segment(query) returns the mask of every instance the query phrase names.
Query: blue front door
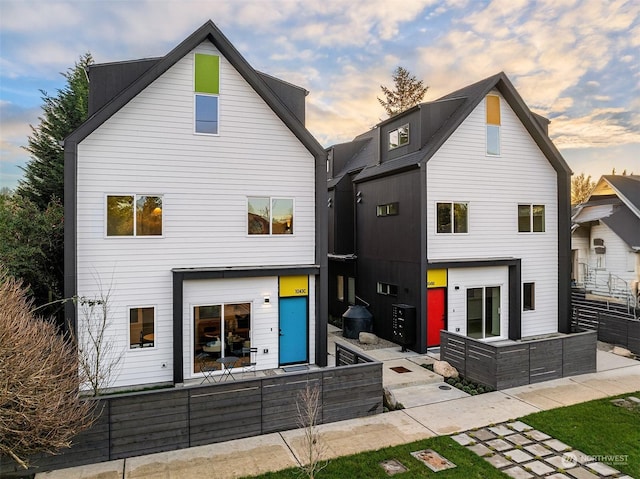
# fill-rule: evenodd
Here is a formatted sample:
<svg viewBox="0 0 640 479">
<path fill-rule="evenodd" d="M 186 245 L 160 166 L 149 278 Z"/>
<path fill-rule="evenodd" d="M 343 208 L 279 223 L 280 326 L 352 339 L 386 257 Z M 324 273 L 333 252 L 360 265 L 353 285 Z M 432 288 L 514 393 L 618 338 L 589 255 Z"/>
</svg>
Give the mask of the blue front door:
<svg viewBox="0 0 640 479">
<path fill-rule="evenodd" d="M 308 362 L 308 353 L 307 344 L 308 340 L 307 327 L 308 322 L 307 309 L 307 297 L 291 297 L 289 298 L 281 298 L 279 304 L 279 326 L 280 330 L 279 345 L 279 361 L 280 365 Z"/>
</svg>

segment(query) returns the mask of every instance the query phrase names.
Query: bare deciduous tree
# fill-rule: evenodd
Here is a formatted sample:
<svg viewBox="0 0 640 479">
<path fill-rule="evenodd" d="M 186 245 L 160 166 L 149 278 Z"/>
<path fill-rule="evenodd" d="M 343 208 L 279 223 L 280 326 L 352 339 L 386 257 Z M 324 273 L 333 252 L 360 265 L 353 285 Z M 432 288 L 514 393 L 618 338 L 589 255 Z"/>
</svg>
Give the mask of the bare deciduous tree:
<svg viewBox="0 0 640 479">
<path fill-rule="evenodd" d="M 0 455 L 9 456 L 26 469 L 29 456 L 39 452 L 54 453 L 60 448 L 70 447 L 72 438 L 93 423 L 93 403 L 79 398 L 79 387 L 83 379 L 78 370 L 78 359 L 73 344 L 58 333 L 54 324 L 34 316 L 32 312 L 33 302 L 27 299 L 26 292 L 21 283 L 0 270 Z"/>
<path fill-rule="evenodd" d="M 80 319 L 76 332 L 71 335 L 77 347 L 79 365 L 85 380 L 83 384 L 95 396 L 110 386 L 119 372 L 119 367 L 122 357 L 122 352 L 113 338 L 107 334 L 111 322 L 110 315 L 110 288 L 105 291 L 102 284 L 98 280 L 99 294 L 93 299 L 82 297 L 76 299 L 80 312 Z M 74 331 L 70 326 L 69 330 Z"/>
<path fill-rule="evenodd" d="M 296 403 L 298 415 L 298 422 L 304 433 L 303 441 L 304 455 L 301 462 L 300 469 L 309 479 L 314 479 L 317 473 L 323 469 L 328 465 L 329 461 L 323 459 L 326 449 L 319 432 L 317 425 L 321 411 L 320 396 L 320 390 L 317 384 L 312 386 L 307 382 L 305 389 L 300 392 Z"/>
</svg>

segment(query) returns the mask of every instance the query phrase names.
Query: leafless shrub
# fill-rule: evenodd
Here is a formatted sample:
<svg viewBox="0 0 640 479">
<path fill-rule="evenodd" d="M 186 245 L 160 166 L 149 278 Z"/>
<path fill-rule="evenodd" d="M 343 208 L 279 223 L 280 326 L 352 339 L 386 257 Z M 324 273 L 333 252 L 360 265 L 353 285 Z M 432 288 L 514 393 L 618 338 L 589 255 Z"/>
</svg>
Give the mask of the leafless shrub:
<svg viewBox="0 0 640 479">
<path fill-rule="evenodd" d="M 92 395 L 96 396 L 110 386 L 119 372 L 119 366 L 122 359 L 122 352 L 113 338 L 106 333 L 111 323 L 110 312 L 110 288 L 105 290 L 102 284 L 98 280 L 99 294 L 93 299 L 82 297 L 76 299 L 80 312 L 80 316 L 76 331 L 69 327 L 72 339 L 77 348 L 79 365 L 84 377 L 83 388 L 91 391 Z"/>
<path fill-rule="evenodd" d="M 58 334 L 54 324 L 34 316 L 32 302 L 27 300 L 25 290 L 20 283 L 0 269 L 0 455 L 11 456 L 21 467 L 28 468 L 28 457 L 39 452 L 54 454 L 58 449 L 70 447 L 72 438 L 91 425 L 94 419 L 92 402 L 80 400 L 78 389 L 84 377 L 78 368 L 78 360 L 74 346 L 68 339 Z"/>
<path fill-rule="evenodd" d="M 321 412 L 320 391 L 318 384 L 311 385 L 307 382 L 305 389 L 300 392 L 296 402 L 298 417 L 298 423 L 304 432 L 303 443 L 303 456 L 301 460 L 300 468 L 304 475 L 310 479 L 314 479 L 319 471 L 323 469 L 328 465 L 329 461 L 323 459 L 326 449 L 317 427 Z"/>
</svg>

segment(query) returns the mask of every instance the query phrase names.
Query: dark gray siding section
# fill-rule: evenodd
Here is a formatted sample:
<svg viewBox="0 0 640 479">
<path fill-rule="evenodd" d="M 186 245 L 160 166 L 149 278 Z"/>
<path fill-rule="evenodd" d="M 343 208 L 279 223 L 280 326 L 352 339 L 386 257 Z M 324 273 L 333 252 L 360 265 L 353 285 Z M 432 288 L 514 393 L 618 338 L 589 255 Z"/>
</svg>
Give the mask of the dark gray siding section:
<svg viewBox="0 0 640 479">
<path fill-rule="evenodd" d="M 305 123 L 305 105 L 307 90 L 289 83 L 262 72 L 257 72 L 258 74 L 267 85 L 299 121 L 304 125 Z"/>
<path fill-rule="evenodd" d="M 421 261 L 421 243 L 420 170 L 415 170 L 356 184 L 362 202 L 356 204 L 357 238 L 357 295 L 371 305 L 370 310 L 374 317 L 374 333 L 386 339 L 391 339 L 391 305 L 395 303 L 404 303 L 419 307 L 424 280 L 420 281 Z M 398 215 L 380 217 L 376 215 L 377 205 L 398 202 Z M 378 295 L 376 286 L 378 282 L 396 285 L 398 291 L 397 296 Z"/>
<path fill-rule="evenodd" d="M 160 60 L 160 58 L 153 58 L 103 64 L 91 65 L 88 70 L 89 87 L 88 117 L 89 117 L 101 108 L 115 97 Z"/>
</svg>

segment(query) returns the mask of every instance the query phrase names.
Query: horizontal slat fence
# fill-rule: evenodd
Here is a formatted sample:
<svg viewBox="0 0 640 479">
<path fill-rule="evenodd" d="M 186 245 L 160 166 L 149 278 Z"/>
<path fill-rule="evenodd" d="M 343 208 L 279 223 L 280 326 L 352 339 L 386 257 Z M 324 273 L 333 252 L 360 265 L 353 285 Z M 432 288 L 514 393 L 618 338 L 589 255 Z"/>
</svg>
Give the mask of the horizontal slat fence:
<svg viewBox="0 0 640 479">
<path fill-rule="evenodd" d="M 504 389 L 562 377 L 594 372 L 596 368 L 596 332 L 592 331 L 551 338 L 527 341 L 502 343 L 484 342 L 445 331 L 441 331 L 441 359 L 448 362 L 458 370 L 460 374 L 471 381 L 490 386 L 496 389 Z"/>
<path fill-rule="evenodd" d="M 625 347 L 635 354 L 640 356 L 640 321 L 638 320 L 624 318 L 604 313 L 598 313 L 598 340 Z"/>
<path fill-rule="evenodd" d="M 40 456 L 31 458 L 33 467 L 28 471 L 22 470 L 7 457 L 0 458 L 0 477 L 7 477 L 123 458 L 248 437 L 300 427 L 297 406 L 299 394 L 308 385 L 320 388 L 320 411 L 319 424 L 382 413 L 382 364 L 351 351 L 350 356 L 360 358 L 356 364 L 332 368 L 320 369 L 213 384 L 124 394 L 97 399 L 99 418 L 91 428 L 77 436 L 72 447 L 56 456 Z"/>
</svg>

